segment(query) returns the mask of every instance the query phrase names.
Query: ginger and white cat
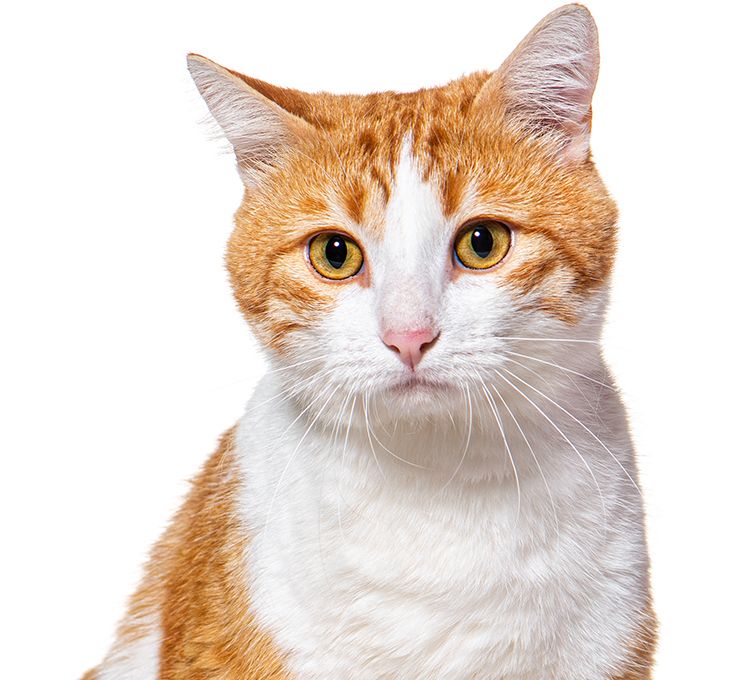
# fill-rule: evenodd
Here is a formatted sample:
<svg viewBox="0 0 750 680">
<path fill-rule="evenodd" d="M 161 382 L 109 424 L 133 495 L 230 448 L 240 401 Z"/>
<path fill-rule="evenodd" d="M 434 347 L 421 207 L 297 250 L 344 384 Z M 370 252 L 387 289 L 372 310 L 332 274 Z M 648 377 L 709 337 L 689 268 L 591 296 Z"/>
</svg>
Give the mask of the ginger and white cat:
<svg viewBox="0 0 750 680">
<path fill-rule="evenodd" d="M 649 678 L 655 637 L 641 499 L 625 413 L 600 354 L 599 340 L 615 249 L 617 211 L 589 156 L 591 100 L 598 72 L 597 31 L 586 8 L 568 4 L 543 19 L 496 72 L 472 74 L 441 87 L 411 92 L 348 96 L 306 93 L 267 84 L 190 54 L 187 65 L 211 112 L 235 150 L 245 190 L 226 260 L 239 307 L 275 365 L 259 386 L 241 420 L 223 439 L 153 554 L 111 652 L 87 677 L 99 680 L 208 678 L 597 680 Z"/>
</svg>

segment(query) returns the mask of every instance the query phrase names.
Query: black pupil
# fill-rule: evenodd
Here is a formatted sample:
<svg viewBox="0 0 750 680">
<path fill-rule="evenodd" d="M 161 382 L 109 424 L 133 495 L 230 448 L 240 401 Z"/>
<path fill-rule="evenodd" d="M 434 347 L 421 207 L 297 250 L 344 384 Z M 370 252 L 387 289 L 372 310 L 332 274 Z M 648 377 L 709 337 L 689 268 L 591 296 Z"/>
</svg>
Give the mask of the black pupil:
<svg viewBox="0 0 750 680">
<path fill-rule="evenodd" d="M 325 250 L 325 255 L 331 266 L 337 269 L 341 268 L 347 260 L 347 246 L 345 240 L 338 236 L 333 236 L 327 242 Z"/>
<path fill-rule="evenodd" d="M 471 246 L 475 253 L 481 258 L 486 258 L 491 254 L 493 246 L 493 238 L 490 230 L 485 227 L 477 227 L 472 230 L 471 241 Z"/>
</svg>

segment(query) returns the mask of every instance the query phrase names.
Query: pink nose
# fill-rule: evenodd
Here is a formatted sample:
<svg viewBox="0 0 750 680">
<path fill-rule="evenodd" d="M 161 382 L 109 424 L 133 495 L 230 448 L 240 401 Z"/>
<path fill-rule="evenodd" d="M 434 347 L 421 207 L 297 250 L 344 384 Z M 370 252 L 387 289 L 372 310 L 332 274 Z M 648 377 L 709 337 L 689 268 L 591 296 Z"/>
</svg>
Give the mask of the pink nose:
<svg viewBox="0 0 750 680">
<path fill-rule="evenodd" d="M 399 357 L 404 364 L 413 370 L 421 359 L 424 354 L 434 343 L 439 333 L 430 328 L 424 328 L 415 330 L 401 331 L 393 331 L 389 330 L 382 334 L 382 340 L 388 347 L 398 352 Z"/>
</svg>

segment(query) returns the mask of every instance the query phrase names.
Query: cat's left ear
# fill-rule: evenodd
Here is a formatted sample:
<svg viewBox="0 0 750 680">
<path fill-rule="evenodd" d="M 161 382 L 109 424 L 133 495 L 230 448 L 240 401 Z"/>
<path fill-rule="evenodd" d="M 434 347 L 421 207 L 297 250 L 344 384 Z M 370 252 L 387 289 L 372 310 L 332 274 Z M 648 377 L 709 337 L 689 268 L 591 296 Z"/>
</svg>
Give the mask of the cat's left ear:
<svg viewBox="0 0 750 680">
<path fill-rule="evenodd" d="M 599 61 L 598 34 L 593 18 L 586 8 L 577 4 L 570 4 L 559 8 L 548 15 L 530 32 L 503 64 L 483 85 L 473 104 L 474 113 L 502 119 L 526 133 L 547 138 L 552 142 L 559 157 L 566 162 L 579 162 L 588 158 L 591 120 L 591 103 L 598 75 Z"/>
</svg>

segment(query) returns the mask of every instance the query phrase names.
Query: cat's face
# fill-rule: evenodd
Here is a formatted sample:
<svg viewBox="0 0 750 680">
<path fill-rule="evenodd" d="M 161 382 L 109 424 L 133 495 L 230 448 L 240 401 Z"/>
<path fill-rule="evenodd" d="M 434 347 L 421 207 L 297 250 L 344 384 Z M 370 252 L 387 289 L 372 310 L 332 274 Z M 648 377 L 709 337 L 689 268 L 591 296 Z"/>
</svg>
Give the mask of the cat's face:
<svg viewBox="0 0 750 680">
<path fill-rule="evenodd" d="M 281 376 L 309 402 L 361 395 L 400 417 L 429 415 L 466 400 L 468 390 L 477 389 L 502 366 L 511 337 L 572 337 L 583 327 L 596 330 L 603 291 L 613 262 L 616 211 L 588 155 L 590 100 L 596 77 L 595 29 L 585 9 L 562 8 L 539 25 L 497 73 L 471 75 L 444 87 L 412 93 L 359 96 L 310 95 L 235 76 L 200 58 L 194 58 L 190 68 L 213 113 L 235 147 L 246 189 L 226 258 L 239 305 L 258 336 L 277 358 Z"/>
</svg>

